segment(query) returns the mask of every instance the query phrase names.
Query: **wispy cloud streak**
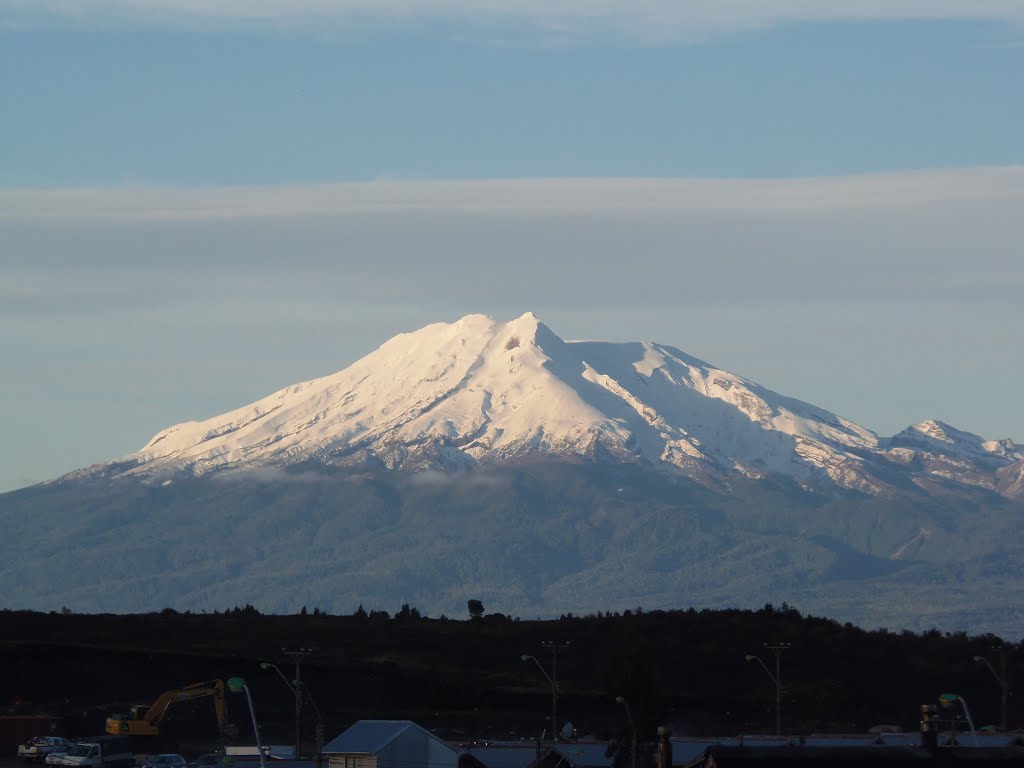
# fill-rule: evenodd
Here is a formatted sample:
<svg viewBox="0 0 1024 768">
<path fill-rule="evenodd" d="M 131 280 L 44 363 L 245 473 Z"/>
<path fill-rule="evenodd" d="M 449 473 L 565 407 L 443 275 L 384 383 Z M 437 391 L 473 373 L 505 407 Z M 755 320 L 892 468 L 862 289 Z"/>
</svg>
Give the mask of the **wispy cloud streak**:
<svg viewBox="0 0 1024 768">
<path fill-rule="evenodd" d="M 512 22 L 552 35 L 569 38 L 594 34 L 667 41 L 698 38 L 717 32 L 758 28 L 793 22 L 923 19 L 964 19 L 1006 21 L 1024 24 L 1024 6 L 1016 0 L 770 0 L 551 0 L 0 0 L 0 12 L 45 14 L 75 21 L 127 20 L 149 23 L 265 23 L 291 25 L 337 21 L 385 21 L 434 20 L 490 25 Z"/>
<path fill-rule="evenodd" d="M 0 221 L 70 220 L 223 220 L 274 217 L 321 216 L 423 212 L 554 215 L 696 211 L 813 211 L 911 208 L 938 203 L 1000 201 L 1024 203 L 1024 166 L 994 167 L 877 174 L 843 177 L 770 180 L 679 179 L 538 179 L 463 181 L 389 181 L 245 187 L 179 188 L 153 187 L 26 189 L 0 189 Z"/>
</svg>

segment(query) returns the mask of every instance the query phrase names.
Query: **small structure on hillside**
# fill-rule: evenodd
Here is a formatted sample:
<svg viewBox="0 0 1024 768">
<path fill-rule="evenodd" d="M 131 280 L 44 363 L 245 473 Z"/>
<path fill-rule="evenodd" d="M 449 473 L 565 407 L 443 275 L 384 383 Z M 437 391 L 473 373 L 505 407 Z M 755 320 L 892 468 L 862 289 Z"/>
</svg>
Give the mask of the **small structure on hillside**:
<svg viewBox="0 0 1024 768">
<path fill-rule="evenodd" d="M 327 758 L 330 768 L 457 768 L 458 754 L 455 749 L 414 722 L 406 720 L 360 720 L 323 747 L 322 754 Z"/>
</svg>

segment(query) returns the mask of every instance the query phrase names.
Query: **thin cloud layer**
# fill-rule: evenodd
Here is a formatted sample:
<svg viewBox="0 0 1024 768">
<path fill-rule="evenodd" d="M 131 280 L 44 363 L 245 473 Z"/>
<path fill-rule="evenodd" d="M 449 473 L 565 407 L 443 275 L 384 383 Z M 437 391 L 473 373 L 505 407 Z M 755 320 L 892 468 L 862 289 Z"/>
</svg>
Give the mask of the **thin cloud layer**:
<svg viewBox="0 0 1024 768">
<path fill-rule="evenodd" d="M 1024 197 L 1024 167 L 1005 167 L 796 180 L 568 179 L 469 182 L 381 182 L 253 188 L 195 189 L 0 190 L 0 218 L 10 247 L 0 305 L 20 315 L 59 312 L 88 304 L 105 313 L 111 306 L 110 286 L 133 273 L 141 282 L 120 292 L 122 296 L 164 302 L 168 296 L 193 296 L 222 279 L 232 292 L 251 280 L 243 295 L 298 296 L 306 303 L 325 289 L 324 301 L 432 302 L 453 307 L 489 284 L 488 301 L 511 307 L 670 306 L 684 293 L 689 303 L 862 299 L 1016 303 L 1024 291 L 1018 253 Z M 625 292 L 639 274 L 660 276 Z"/>
<path fill-rule="evenodd" d="M 916 208 L 927 204 L 981 202 L 1024 204 L 1024 165 L 874 174 L 844 177 L 768 180 L 688 179 L 539 179 L 460 181 L 387 181 L 245 187 L 183 188 L 142 187 L 62 189 L 0 189 L 0 221 L 35 221 L 51 219 L 124 221 L 223 220 L 274 217 L 354 215 L 381 213 L 439 212 L 455 214 L 545 214 L 666 213 L 690 211 L 827 211 Z"/>
<path fill-rule="evenodd" d="M 266 23 L 290 25 L 336 21 L 397 21 L 420 20 L 491 25 L 512 24 L 551 36 L 567 38 L 606 35 L 666 42 L 698 38 L 718 32 L 759 28 L 794 22 L 812 22 L 926 19 L 990 20 L 1024 23 L 1024 6 L 1017 0 L 828 0 L 603 0 L 0 0 L 0 13 L 22 13 L 45 14 L 82 22 L 120 20 L 149 23 Z"/>
</svg>

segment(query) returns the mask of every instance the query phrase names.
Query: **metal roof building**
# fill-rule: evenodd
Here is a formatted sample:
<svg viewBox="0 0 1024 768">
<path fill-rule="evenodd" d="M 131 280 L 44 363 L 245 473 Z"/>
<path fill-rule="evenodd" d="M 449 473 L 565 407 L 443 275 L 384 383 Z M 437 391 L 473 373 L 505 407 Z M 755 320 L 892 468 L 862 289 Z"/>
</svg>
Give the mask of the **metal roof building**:
<svg viewBox="0 0 1024 768">
<path fill-rule="evenodd" d="M 459 768 L 526 768 L 536 761 L 539 750 L 537 744 L 523 743 L 509 744 L 505 743 L 493 744 L 474 745 L 466 748 L 459 755 Z"/>
<path fill-rule="evenodd" d="M 445 742 L 410 720 L 360 720 L 322 748 L 322 753 L 328 758 L 330 768 L 457 768 L 458 752 Z"/>
</svg>

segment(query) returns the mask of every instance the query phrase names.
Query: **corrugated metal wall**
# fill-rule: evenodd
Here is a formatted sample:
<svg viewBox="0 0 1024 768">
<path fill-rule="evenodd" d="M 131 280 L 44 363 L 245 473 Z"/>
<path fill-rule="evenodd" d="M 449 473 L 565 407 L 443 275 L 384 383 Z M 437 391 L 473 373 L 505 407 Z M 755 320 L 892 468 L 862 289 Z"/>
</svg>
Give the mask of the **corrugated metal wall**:
<svg viewBox="0 0 1024 768">
<path fill-rule="evenodd" d="M 330 755 L 329 760 L 329 768 L 378 768 L 378 761 L 376 756 L 370 755 Z"/>
</svg>

